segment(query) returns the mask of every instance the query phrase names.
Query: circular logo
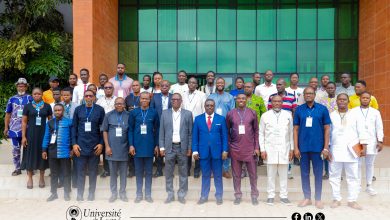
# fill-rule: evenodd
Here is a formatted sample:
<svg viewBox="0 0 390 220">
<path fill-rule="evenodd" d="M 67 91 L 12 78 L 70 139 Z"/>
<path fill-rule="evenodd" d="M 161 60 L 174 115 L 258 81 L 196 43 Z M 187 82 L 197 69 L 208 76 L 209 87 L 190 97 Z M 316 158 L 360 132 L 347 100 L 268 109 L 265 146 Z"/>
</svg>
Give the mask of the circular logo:
<svg viewBox="0 0 390 220">
<path fill-rule="evenodd" d="M 316 220 L 325 220 L 325 215 L 322 213 L 320 212 L 316 214 L 315 217 Z"/>
<path fill-rule="evenodd" d="M 314 216 L 310 213 L 308 212 L 303 215 L 303 220 L 314 220 L 313 217 Z"/>
<path fill-rule="evenodd" d="M 67 209 L 66 216 L 67 220 L 80 220 L 82 219 L 82 215 L 81 210 L 78 206 L 71 206 Z"/>
<path fill-rule="evenodd" d="M 293 213 L 291 217 L 292 220 L 301 220 L 301 215 L 300 214 L 296 212 L 297 213 Z"/>
</svg>

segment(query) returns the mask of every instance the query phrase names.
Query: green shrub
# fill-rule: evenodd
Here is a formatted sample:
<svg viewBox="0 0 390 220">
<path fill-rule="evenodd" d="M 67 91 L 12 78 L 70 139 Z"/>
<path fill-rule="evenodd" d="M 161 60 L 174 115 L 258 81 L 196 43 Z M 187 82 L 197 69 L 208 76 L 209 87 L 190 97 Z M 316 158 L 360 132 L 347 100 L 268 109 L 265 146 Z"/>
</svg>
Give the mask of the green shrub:
<svg viewBox="0 0 390 220">
<path fill-rule="evenodd" d="M 4 138 L 3 133 L 4 129 L 4 125 L 5 111 L 8 100 L 8 99 L 16 93 L 16 88 L 14 84 L 15 83 L 7 82 L 0 82 L 0 132 L 0 142 L 1 144 L 1 140 Z"/>
</svg>

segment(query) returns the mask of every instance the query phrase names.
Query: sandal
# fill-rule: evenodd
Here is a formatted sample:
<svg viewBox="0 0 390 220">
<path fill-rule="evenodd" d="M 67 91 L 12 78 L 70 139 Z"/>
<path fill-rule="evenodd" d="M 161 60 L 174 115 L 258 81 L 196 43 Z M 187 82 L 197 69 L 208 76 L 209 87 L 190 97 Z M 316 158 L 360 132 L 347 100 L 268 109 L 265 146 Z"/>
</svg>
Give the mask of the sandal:
<svg viewBox="0 0 390 220">
<path fill-rule="evenodd" d="M 16 176 L 21 174 L 21 170 L 17 169 L 18 170 L 14 170 L 12 173 L 12 176 Z"/>
<path fill-rule="evenodd" d="M 362 210 L 363 209 L 360 205 L 355 202 L 348 202 L 348 206 L 354 209 L 358 210 Z"/>
</svg>

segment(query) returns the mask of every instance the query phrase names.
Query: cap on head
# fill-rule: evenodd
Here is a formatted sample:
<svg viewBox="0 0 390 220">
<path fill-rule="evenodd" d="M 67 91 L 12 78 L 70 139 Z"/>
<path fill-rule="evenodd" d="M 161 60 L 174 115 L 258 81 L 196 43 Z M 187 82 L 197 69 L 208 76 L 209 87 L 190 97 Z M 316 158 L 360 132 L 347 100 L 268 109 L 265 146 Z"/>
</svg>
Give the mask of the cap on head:
<svg viewBox="0 0 390 220">
<path fill-rule="evenodd" d="M 57 76 L 51 76 L 49 80 L 49 82 L 57 81 L 58 83 L 59 79 Z"/>
<path fill-rule="evenodd" d="M 26 79 L 24 78 L 19 78 L 17 82 L 14 84 L 16 85 L 20 84 L 24 84 L 28 86 L 30 84 L 28 84 Z"/>
</svg>

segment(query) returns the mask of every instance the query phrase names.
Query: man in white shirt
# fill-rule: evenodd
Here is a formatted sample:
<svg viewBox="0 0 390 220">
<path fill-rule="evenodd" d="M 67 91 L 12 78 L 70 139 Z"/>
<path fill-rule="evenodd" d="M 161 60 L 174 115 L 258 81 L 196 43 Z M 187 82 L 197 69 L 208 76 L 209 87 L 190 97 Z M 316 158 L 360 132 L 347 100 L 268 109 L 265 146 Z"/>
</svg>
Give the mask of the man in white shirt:
<svg viewBox="0 0 390 220">
<path fill-rule="evenodd" d="M 114 88 L 114 95 L 125 99 L 132 91 L 131 84 L 132 86 L 133 79 L 129 77 L 125 74 L 125 64 L 121 63 L 120 63 L 118 64 L 117 65 L 117 73 L 114 77 L 110 78 L 109 82 L 110 82 L 113 84 Z"/>
<path fill-rule="evenodd" d="M 383 129 L 383 124 L 380 112 L 374 108 L 370 107 L 369 106 L 371 99 L 371 94 L 368 92 L 363 92 L 360 97 L 361 106 L 353 108 L 351 111 L 357 117 L 357 121 L 358 131 L 360 135 L 365 134 L 365 138 L 367 139 L 367 147 L 366 154 L 364 158 L 365 162 L 366 178 L 366 191 L 369 195 L 373 196 L 378 193 L 373 189 L 372 185 L 372 181 L 374 173 L 374 164 L 376 156 L 383 148 L 383 140 L 384 136 Z M 359 165 L 359 179 L 361 179 L 361 173 L 362 171 L 361 166 L 363 162 L 363 158 L 360 158 Z"/>
<path fill-rule="evenodd" d="M 327 97 L 328 93 L 327 95 L 326 88 L 327 85 L 330 81 L 330 77 L 327 75 L 322 75 L 321 78 L 321 84 L 320 88 L 317 89 L 316 94 L 316 98 L 319 97 L 317 98 Z"/>
<path fill-rule="evenodd" d="M 104 87 L 104 85 L 107 81 L 108 83 L 108 77 L 105 73 L 101 73 L 99 76 L 99 82 L 100 86 L 98 88 L 96 95 L 96 99 L 99 99 L 105 96 Z"/>
<path fill-rule="evenodd" d="M 341 86 L 339 87 L 337 87 L 336 94 L 337 95 L 341 93 L 345 93 L 349 95 L 347 96 L 351 96 L 355 94 L 355 89 L 353 85 L 351 83 L 351 75 L 348 73 L 343 73 L 341 76 Z"/>
<path fill-rule="evenodd" d="M 80 78 L 82 82 L 82 83 L 76 86 L 73 91 L 72 102 L 79 104 L 81 104 L 82 101 L 84 97 L 84 94 L 88 87 L 91 83 L 87 82 L 89 81 L 90 74 L 89 76 L 89 70 L 85 68 L 84 68 L 80 70 Z"/>
<path fill-rule="evenodd" d="M 288 198 L 287 185 L 287 173 L 289 161 L 291 161 L 293 157 L 294 142 L 293 141 L 293 119 L 291 114 L 292 113 L 282 109 L 283 100 L 280 95 L 273 96 L 271 101 L 272 105 L 272 109 L 263 114 L 260 119 L 259 138 L 259 143 L 261 151 L 261 158 L 267 162 L 267 173 L 268 185 L 267 190 L 268 194 L 267 205 L 274 205 L 276 175 L 279 174 L 280 190 L 280 199 L 281 203 L 289 205 L 291 203 Z"/>
<path fill-rule="evenodd" d="M 205 111 L 204 102 L 205 104 L 206 97 L 204 93 L 200 91 L 196 90 L 198 85 L 196 78 L 192 77 L 188 80 L 188 91 L 185 91 L 183 95 L 183 101 L 182 105 L 183 109 L 189 110 L 192 114 L 194 120 L 196 116 L 203 114 Z M 194 174 L 194 178 L 199 178 L 200 169 L 200 165 L 199 160 L 195 160 Z M 188 157 L 188 176 L 190 176 L 190 172 L 192 165 L 192 156 Z"/>
<path fill-rule="evenodd" d="M 171 86 L 169 93 L 174 94 L 174 93 L 178 93 L 182 95 L 183 97 L 184 92 L 188 91 L 188 84 L 186 83 L 187 77 L 187 73 L 183 70 L 182 70 L 177 73 L 177 79 L 179 81 L 175 84 Z"/>
<path fill-rule="evenodd" d="M 315 102 L 319 102 L 320 98 L 321 97 L 317 94 L 318 88 L 318 78 L 314 77 L 311 77 L 309 83 L 309 87 L 311 87 L 316 91 L 316 95 L 314 100 Z M 297 105 L 301 105 L 305 103 L 304 96 L 302 95 L 300 96 L 299 96 L 298 100 Z"/>
<path fill-rule="evenodd" d="M 333 111 L 330 115 L 331 121 L 330 148 L 332 159 L 329 163 L 329 181 L 332 188 L 333 201 L 330 208 L 335 208 L 341 205 L 341 200 L 342 200 L 340 188 L 341 182 L 341 175 L 344 168 L 347 181 L 348 191 L 348 206 L 355 209 L 361 210 L 363 208 L 356 203 L 360 191 L 359 170 L 358 162 L 360 155 L 354 155 L 352 147 L 357 144 L 364 144 L 364 141 L 359 134 L 357 127 L 357 123 L 355 115 L 357 112 L 348 111 L 348 104 L 349 100 L 348 95 L 343 93 L 338 95 L 336 100 L 338 108 L 338 110 Z"/>
<path fill-rule="evenodd" d="M 152 93 L 153 88 L 150 86 L 151 80 L 151 76 L 149 75 L 145 75 L 143 78 L 142 87 L 140 91 L 140 93 L 145 92 L 145 91 L 151 93 Z"/>
<path fill-rule="evenodd" d="M 290 86 L 287 88 L 286 89 L 287 92 L 291 94 L 294 94 L 296 101 L 303 93 L 303 88 L 299 87 L 298 88 L 299 78 L 299 74 L 297 73 L 291 73 L 290 76 Z"/>
<path fill-rule="evenodd" d="M 264 83 L 257 86 L 256 85 L 255 91 L 255 95 L 260 96 L 262 97 L 264 101 L 265 101 L 269 100 L 269 96 L 272 94 L 277 93 L 276 85 L 273 83 L 272 82 L 273 77 L 273 73 L 271 70 L 267 70 L 264 75 L 264 79 L 265 81 Z"/>
<path fill-rule="evenodd" d="M 204 92 L 205 93 L 207 97 L 211 94 L 216 93 L 215 75 L 216 74 L 212 71 L 208 71 L 206 75 L 206 81 L 207 81 L 206 85 L 201 86 L 200 91 Z"/>
</svg>

